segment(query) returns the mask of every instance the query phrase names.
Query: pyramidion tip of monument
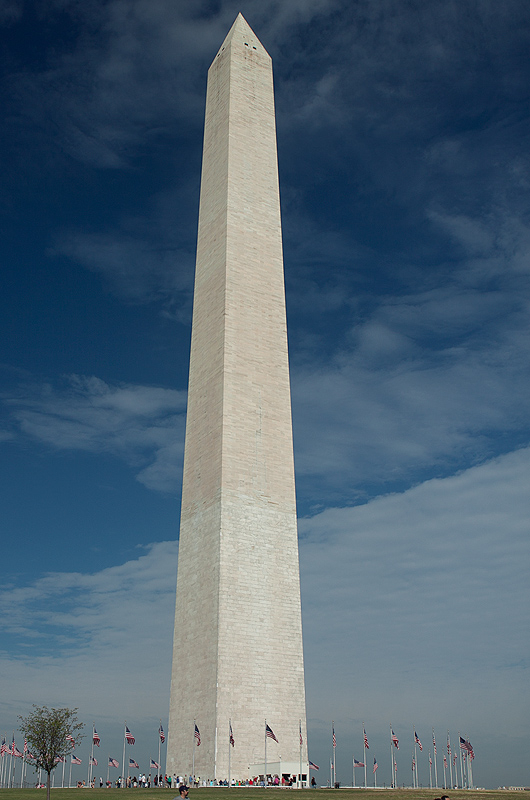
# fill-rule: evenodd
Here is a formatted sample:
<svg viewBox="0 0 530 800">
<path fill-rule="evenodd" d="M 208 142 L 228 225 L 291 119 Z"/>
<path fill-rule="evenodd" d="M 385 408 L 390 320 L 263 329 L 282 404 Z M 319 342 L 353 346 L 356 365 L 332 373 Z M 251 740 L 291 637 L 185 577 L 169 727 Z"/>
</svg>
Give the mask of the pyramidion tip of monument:
<svg viewBox="0 0 530 800">
<path fill-rule="evenodd" d="M 269 55 L 250 26 L 240 11 L 235 20 L 219 50 L 218 55 L 230 45 L 236 43 L 249 48 L 249 51 L 258 51 Z"/>
</svg>

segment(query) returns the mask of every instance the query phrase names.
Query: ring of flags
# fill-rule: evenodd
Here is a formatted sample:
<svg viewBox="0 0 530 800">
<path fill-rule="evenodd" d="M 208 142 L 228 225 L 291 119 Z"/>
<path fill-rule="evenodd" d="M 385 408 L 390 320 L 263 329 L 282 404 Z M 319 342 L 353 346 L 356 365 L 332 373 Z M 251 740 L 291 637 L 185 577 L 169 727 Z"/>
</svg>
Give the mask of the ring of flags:
<svg viewBox="0 0 530 800">
<path fill-rule="evenodd" d="M 27 761 L 36 759 L 29 751 L 26 736 L 24 740 L 23 752 L 17 748 L 14 735 L 10 746 L 7 742 L 4 736 L 0 746 L 0 757 L 10 755 L 15 758 L 22 758 Z M 467 757 L 471 763 L 475 756 L 473 748 L 469 740 L 459 735 L 459 747 L 463 754 L 464 764 Z M 457 752 L 452 752 L 448 733 L 447 746 L 447 756 L 443 756 L 444 771 L 449 765 L 456 766 L 457 760 Z M 127 744 L 134 745 L 136 740 L 129 728 L 125 724 L 124 738 Z M 269 724 L 265 723 L 265 736 L 280 744 Z M 201 734 L 195 721 L 194 723 L 194 740 L 197 746 L 201 746 Z M 100 748 L 101 739 L 94 725 L 92 737 L 92 744 Z M 399 751 L 399 740 L 391 726 L 391 745 Z M 234 748 L 235 742 L 231 720 L 229 720 L 229 745 Z M 420 753 L 424 749 L 417 732 L 414 728 L 413 742 L 419 747 Z M 83 761 L 72 751 L 69 762 L 73 765 L 80 765 Z M 370 748 L 365 727 L 363 723 L 363 743 L 365 751 Z M 158 730 L 159 742 L 164 744 L 166 737 L 161 723 Z M 366 758 L 362 761 L 353 758 L 353 766 L 366 768 Z M 119 768 L 119 761 L 109 756 L 108 763 L 109 767 Z M 139 765 L 135 759 L 129 758 L 129 768 L 139 769 Z M 160 770 L 160 764 L 152 758 L 150 764 L 150 769 Z M 76 739 L 69 733 L 65 739 L 74 748 Z M 332 730 L 332 747 L 336 748 L 337 740 L 333 723 Z M 89 759 L 89 766 L 97 766 L 99 761 L 91 755 Z M 434 757 L 436 758 L 437 752 L 434 729 L 432 735 Z M 415 754 L 412 759 L 412 771 L 417 770 L 418 765 Z M 372 773 L 375 775 L 379 765 L 374 756 Z M 309 760 L 308 765 L 309 769 L 319 770 L 319 766 Z M 56 757 L 56 764 L 67 762 L 65 757 Z M 299 729 L 300 747 L 303 743 L 301 723 Z M 397 772 L 397 763 L 393 759 L 393 771 Z M 429 767 L 434 764 L 429 751 Z"/>
</svg>

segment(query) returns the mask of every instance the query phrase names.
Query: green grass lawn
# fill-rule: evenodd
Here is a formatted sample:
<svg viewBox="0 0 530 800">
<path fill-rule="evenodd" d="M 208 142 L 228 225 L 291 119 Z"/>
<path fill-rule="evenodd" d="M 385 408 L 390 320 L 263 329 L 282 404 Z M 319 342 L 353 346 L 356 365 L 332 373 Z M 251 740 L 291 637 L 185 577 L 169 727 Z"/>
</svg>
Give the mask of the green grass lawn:
<svg viewBox="0 0 530 800">
<path fill-rule="evenodd" d="M 304 790 L 247 788 L 214 788 L 194 789 L 190 790 L 190 800 L 227 800 L 227 794 L 234 800 L 259 800 L 266 791 L 266 800 L 273 800 L 280 793 L 293 794 L 292 800 L 433 800 L 442 794 L 444 790 L 408 789 L 341 789 L 337 790 L 325 789 Z M 53 800 L 78 800 L 88 794 L 90 798 L 105 800 L 139 800 L 147 795 L 146 800 L 173 800 L 176 791 L 165 789 L 66 789 L 56 788 L 51 790 Z M 528 798 L 529 794 L 497 790 L 448 791 L 450 800 L 514 800 Z M 39 797 L 45 800 L 46 794 L 45 789 L 0 789 L 0 800 L 22 800 Z"/>
</svg>

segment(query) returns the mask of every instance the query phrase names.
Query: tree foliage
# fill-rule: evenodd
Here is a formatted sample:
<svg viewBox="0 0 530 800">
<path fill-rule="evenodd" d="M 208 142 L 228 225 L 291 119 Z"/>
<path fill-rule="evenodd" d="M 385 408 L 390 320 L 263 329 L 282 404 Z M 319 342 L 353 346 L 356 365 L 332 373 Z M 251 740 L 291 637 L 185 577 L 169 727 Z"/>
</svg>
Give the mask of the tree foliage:
<svg viewBox="0 0 530 800">
<path fill-rule="evenodd" d="M 77 745 L 84 736 L 80 733 L 83 727 L 77 716 L 77 709 L 40 707 L 33 705 L 33 711 L 26 717 L 19 716 L 20 722 L 20 730 L 26 737 L 28 746 L 34 757 L 36 768 L 44 770 L 47 774 L 48 798 L 50 785 L 50 774 L 57 765 L 60 759 L 64 758 L 72 751 L 72 739 Z"/>
</svg>

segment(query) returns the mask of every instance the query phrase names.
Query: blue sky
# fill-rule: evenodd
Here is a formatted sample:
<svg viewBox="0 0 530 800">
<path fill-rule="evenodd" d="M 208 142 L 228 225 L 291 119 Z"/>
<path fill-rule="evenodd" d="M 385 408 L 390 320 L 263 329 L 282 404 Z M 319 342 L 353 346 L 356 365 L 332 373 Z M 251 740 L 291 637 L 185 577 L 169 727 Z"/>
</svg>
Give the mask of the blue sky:
<svg viewBox="0 0 530 800">
<path fill-rule="evenodd" d="M 167 722 L 180 489 L 206 71 L 239 10 L 243 13 L 274 60 L 295 443 L 310 756 L 326 780 L 335 719 L 338 780 L 350 782 L 352 756 L 361 759 L 364 721 L 381 784 L 390 780 L 389 724 L 399 736 L 398 780 L 409 784 L 413 728 L 424 744 L 418 780 L 428 784 L 427 753 L 434 726 L 440 755 L 447 733 L 469 737 L 475 749 L 474 780 L 480 786 L 528 784 L 529 497 L 529 141 L 530 29 L 525 1 L 283 0 L 222 1 L 118 0 L 2 0 L 0 7 L 3 40 L 1 238 L 0 464 L 2 471 L 2 606 L 0 734 L 9 733 L 32 703 L 76 706 L 89 727 L 93 719 L 102 738 L 100 762 L 121 757 L 123 720 L 136 734 L 135 759 L 156 758 L 158 721 Z"/>
</svg>

